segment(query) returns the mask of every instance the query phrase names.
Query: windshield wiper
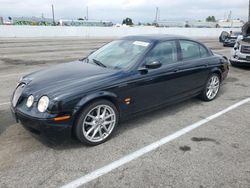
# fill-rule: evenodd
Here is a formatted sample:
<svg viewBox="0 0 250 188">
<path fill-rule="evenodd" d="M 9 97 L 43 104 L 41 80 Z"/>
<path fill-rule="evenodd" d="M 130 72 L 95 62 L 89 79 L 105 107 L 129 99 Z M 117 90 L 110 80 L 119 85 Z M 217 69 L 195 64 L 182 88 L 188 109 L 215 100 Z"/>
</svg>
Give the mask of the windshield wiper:
<svg viewBox="0 0 250 188">
<path fill-rule="evenodd" d="M 95 64 L 99 66 L 106 67 L 104 68 L 108 67 L 101 62 L 95 59 L 92 59 Z"/>
<path fill-rule="evenodd" d="M 86 61 L 88 64 L 89 60 L 88 57 L 84 57 L 84 58 L 79 59 L 79 61 Z"/>
</svg>

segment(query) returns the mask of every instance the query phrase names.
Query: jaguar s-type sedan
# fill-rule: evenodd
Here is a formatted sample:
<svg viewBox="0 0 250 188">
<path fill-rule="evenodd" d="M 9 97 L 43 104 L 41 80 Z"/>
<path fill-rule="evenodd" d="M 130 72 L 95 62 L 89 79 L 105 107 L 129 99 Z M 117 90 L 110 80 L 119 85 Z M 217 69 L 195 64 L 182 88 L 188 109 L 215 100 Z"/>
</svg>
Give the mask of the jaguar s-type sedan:
<svg viewBox="0 0 250 188">
<path fill-rule="evenodd" d="M 132 36 L 126 37 L 110 42 L 81 60 L 54 66 L 50 68 L 29 74 L 23 77 L 19 82 L 13 94 L 11 101 L 11 109 L 16 120 L 33 133 L 52 135 L 56 133 L 62 135 L 73 135 L 82 142 L 89 145 L 96 145 L 104 142 L 111 136 L 120 121 L 132 116 L 132 115 L 193 97 L 198 96 L 205 101 L 210 101 L 216 98 L 222 82 L 226 77 L 228 73 L 228 60 L 224 57 L 214 54 L 205 46 L 201 43 L 184 37 L 168 35 L 148 35 L 144 36 Z"/>
</svg>

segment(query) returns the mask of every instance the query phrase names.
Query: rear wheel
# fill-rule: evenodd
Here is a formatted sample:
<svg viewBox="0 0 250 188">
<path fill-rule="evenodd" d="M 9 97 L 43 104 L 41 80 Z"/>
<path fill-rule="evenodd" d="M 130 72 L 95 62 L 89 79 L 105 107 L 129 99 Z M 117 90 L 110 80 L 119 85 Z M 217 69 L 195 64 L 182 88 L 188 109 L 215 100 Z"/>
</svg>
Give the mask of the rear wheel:
<svg viewBox="0 0 250 188">
<path fill-rule="evenodd" d="M 220 76 L 218 74 L 214 73 L 210 75 L 205 86 L 200 95 L 201 99 L 205 101 L 210 101 L 215 99 L 219 91 L 220 87 Z"/>
<path fill-rule="evenodd" d="M 106 100 L 98 100 L 86 106 L 80 115 L 75 128 L 76 133 L 76 137 L 82 142 L 88 145 L 97 145 L 102 143 L 106 141 L 112 134 L 114 130 L 118 123 L 118 112 L 114 104 Z"/>
</svg>

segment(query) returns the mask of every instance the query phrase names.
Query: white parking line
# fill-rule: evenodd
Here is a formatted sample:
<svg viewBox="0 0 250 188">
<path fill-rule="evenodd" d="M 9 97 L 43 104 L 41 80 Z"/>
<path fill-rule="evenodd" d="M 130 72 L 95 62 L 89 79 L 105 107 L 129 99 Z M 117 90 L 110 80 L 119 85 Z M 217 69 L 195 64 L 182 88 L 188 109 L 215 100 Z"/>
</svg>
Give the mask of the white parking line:
<svg viewBox="0 0 250 188">
<path fill-rule="evenodd" d="M 117 160 L 103 167 L 81 177 L 61 187 L 64 188 L 75 188 L 85 184 L 101 176 L 106 174 L 115 169 L 125 164 L 142 156 L 143 155 L 148 153 L 177 138 L 199 127 L 216 118 L 250 101 L 250 97 L 249 97 L 217 113 L 199 121 L 180 130 L 157 141 L 140 149 Z"/>
<path fill-rule="evenodd" d="M 0 106 L 7 105 L 11 104 L 9 103 L 11 102 L 6 102 L 4 103 L 0 103 Z"/>
</svg>

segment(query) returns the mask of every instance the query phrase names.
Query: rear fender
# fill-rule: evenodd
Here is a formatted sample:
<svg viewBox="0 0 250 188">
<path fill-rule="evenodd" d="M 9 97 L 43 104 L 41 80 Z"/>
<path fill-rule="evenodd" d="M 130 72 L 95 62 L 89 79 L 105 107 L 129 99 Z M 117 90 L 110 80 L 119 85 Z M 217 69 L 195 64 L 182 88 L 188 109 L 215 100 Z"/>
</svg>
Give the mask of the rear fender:
<svg viewBox="0 0 250 188">
<path fill-rule="evenodd" d="M 221 80 L 222 78 L 222 72 L 221 68 L 217 67 L 215 67 L 210 70 L 210 74 L 209 75 L 213 74 L 214 73 L 218 74 L 220 77 Z"/>
</svg>

